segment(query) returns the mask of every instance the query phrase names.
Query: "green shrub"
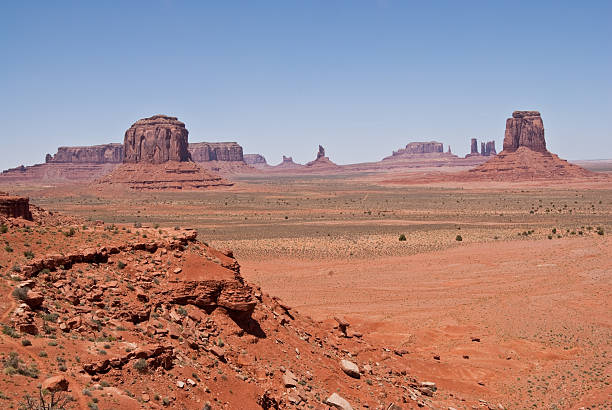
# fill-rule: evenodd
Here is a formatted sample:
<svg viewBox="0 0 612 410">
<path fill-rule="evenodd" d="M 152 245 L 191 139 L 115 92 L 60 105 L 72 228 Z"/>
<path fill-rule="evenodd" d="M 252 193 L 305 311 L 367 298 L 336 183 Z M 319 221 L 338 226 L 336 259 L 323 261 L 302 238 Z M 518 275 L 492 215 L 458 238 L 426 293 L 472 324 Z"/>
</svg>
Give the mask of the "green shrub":
<svg viewBox="0 0 612 410">
<path fill-rule="evenodd" d="M 76 232 L 75 228 L 71 227 L 68 231 L 65 231 L 63 232 L 64 236 L 69 237 L 70 237 L 74 236 Z"/>
<path fill-rule="evenodd" d="M 461 241 L 463 240 L 461 235 L 457 235 L 455 239 L 457 240 L 455 241 Z"/>
<path fill-rule="evenodd" d="M 142 373 L 146 373 L 148 369 L 148 367 L 147 363 L 145 359 L 142 358 L 134 362 L 133 366 L 138 372 Z"/>
<path fill-rule="evenodd" d="M 27 287 L 17 287 L 13 290 L 12 294 L 16 299 L 20 300 L 24 300 L 27 298 L 27 294 L 30 289 Z"/>
<path fill-rule="evenodd" d="M 124 269 L 127 265 L 127 264 L 121 261 L 119 261 L 117 265 L 119 269 Z"/>
<path fill-rule="evenodd" d="M 402 233 L 399 237 L 399 241 L 406 241 L 407 239 L 405 235 L 403 234 Z"/>
<path fill-rule="evenodd" d="M 11 327 L 5 324 L 3 324 L 2 327 L 2 333 L 9 336 L 13 338 L 18 338 L 20 337 L 17 331 Z"/>
<path fill-rule="evenodd" d="M 13 248 L 8 245 L 6 245 L 5 248 L 4 248 L 6 252 L 11 253 L 13 252 Z"/>
<path fill-rule="evenodd" d="M 22 339 L 21 342 L 23 346 L 31 346 L 32 344 L 30 340 L 28 339 Z"/>
<path fill-rule="evenodd" d="M 0 226 L 0 233 L 2 233 L 3 234 L 8 232 L 8 226 L 7 226 L 3 224 L 1 225 Z"/>
<path fill-rule="evenodd" d="M 31 250 L 27 250 L 29 251 L 24 251 L 23 253 L 27 260 L 28 259 L 33 259 L 35 255 L 34 254 Z"/>
</svg>

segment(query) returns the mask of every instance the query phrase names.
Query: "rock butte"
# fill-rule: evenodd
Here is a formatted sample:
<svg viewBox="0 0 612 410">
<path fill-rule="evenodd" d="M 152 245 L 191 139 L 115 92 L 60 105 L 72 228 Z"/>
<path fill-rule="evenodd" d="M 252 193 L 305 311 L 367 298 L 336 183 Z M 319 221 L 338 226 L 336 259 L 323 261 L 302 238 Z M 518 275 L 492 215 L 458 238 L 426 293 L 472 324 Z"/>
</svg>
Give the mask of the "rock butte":
<svg viewBox="0 0 612 410">
<path fill-rule="evenodd" d="M 156 115 L 151 117 L 139 120 L 132 125 L 126 132 L 124 138 L 124 163 L 142 163 L 161 164 L 169 161 L 186 162 L 191 158 L 188 149 L 188 133 L 184 123 L 180 122 L 177 118 L 164 115 Z"/>
<path fill-rule="evenodd" d="M 325 148 L 319 145 L 317 154 L 315 160 L 307 163 L 306 166 L 311 168 L 326 169 L 336 169 L 340 167 L 330 160 L 325 154 Z"/>
<path fill-rule="evenodd" d="M 124 163 L 108 175 L 101 178 L 98 182 L 102 185 L 121 185 L 138 190 L 179 190 L 183 189 L 194 190 L 233 185 L 218 176 L 203 169 L 192 161 L 188 148 L 188 132 L 184 124 L 176 118 L 163 115 L 157 115 L 152 117 L 139 120 L 130 127 L 125 134 L 124 151 Z"/>
<path fill-rule="evenodd" d="M 264 168 L 268 165 L 266 160 L 264 156 L 259 154 L 244 154 L 244 162 L 248 165 L 252 166 L 256 168 Z"/>
<path fill-rule="evenodd" d="M 556 155 L 549 152 L 546 147 L 543 122 L 539 111 L 514 111 L 511 118 L 507 118 L 503 151 L 485 163 L 459 176 L 463 177 L 504 181 L 513 181 L 537 179 L 554 179 L 577 178 L 595 176 L 595 173 L 561 159 Z"/>
<path fill-rule="evenodd" d="M 30 211 L 29 198 L 25 197 L 14 196 L 10 196 L 6 193 L 0 191 L 0 216 L 8 218 L 19 218 L 27 220 L 32 220 L 32 215 Z"/>
</svg>

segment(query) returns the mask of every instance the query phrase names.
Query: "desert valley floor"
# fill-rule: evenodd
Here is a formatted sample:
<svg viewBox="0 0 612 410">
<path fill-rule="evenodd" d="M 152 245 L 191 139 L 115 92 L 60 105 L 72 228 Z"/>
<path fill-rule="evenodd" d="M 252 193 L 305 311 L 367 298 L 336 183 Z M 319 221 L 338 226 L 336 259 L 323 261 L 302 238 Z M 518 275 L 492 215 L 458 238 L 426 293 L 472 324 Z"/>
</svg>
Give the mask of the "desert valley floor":
<svg viewBox="0 0 612 410">
<path fill-rule="evenodd" d="M 217 249 L 232 249 L 244 278 L 295 309 L 333 329 L 335 316 L 345 317 L 353 331 L 363 333 L 363 339 L 385 348 L 382 358 L 401 357 L 410 375 L 437 383 L 439 397 L 453 403 L 499 403 L 505 408 L 611 408 L 612 400 L 612 184 L 608 182 L 529 184 L 451 183 L 400 185 L 377 174 L 364 173 L 350 176 L 300 175 L 235 176 L 235 186 L 217 191 L 191 192 L 122 192 L 91 186 L 10 186 L 11 192 L 29 196 L 32 203 L 49 210 L 127 227 L 196 228 L 199 240 Z"/>
</svg>

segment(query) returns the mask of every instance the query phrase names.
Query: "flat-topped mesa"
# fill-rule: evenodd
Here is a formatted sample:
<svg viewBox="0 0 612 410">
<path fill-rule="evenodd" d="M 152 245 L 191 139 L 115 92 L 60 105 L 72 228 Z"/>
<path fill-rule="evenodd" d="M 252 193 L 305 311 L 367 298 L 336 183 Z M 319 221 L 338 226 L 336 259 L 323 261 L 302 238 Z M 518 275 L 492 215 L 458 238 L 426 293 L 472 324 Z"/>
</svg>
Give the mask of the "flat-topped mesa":
<svg viewBox="0 0 612 410">
<path fill-rule="evenodd" d="M 188 149 L 188 131 L 185 127 L 185 123 L 179 122 L 177 118 L 164 115 L 156 115 L 151 117 L 142 119 L 136 122 L 126 131 L 124 139 L 124 163 L 141 163 L 160 164 L 170 161 L 185 162 L 190 160 L 190 155 Z"/>
<path fill-rule="evenodd" d="M 506 119 L 506 128 L 503 146 L 503 150 L 507 152 L 514 152 L 520 147 L 525 147 L 537 152 L 547 152 L 542 119 L 538 111 L 514 111 L 511 118 Z"/>
<path fill-rule="evenodd" d="M 188 147 L 192 160 L 196 162 L 221 161 L 230 161 L 234 162 L 238 161 L 240 162 L 244 161 L 243 149 L 237 142 L 200 142 L 198 143 L 189 143 Z"/>
<path fill-rule="evenodd" d="M 29 202 L 29 198 L 25 197 L 11 196 L 4 192 L 0 192 L 0 216 L 11 218 L 21 218 L 27 220 L 32 220 L 32 215 L 30 211 Z"/>
<path fill-rule="evenodd" d="M 443 143 L 433 141 L 429 142 L 412 142 L 407 144 L 405 148 L 393 152 L 393 156 L 406 154 L 409 155 L 417 155 L 435 153 L 443 153 Z"/>
<path fill-rule="evenodd" d="M 56 154 L 53 155 L 47 154 L 45 161 L 47 163 L 91 163 L 95 164 L 118 163 L 123 163 L 123 144 L 114 143 L 100 145 L 68 147 L 59 147 Z"/>
</svg>

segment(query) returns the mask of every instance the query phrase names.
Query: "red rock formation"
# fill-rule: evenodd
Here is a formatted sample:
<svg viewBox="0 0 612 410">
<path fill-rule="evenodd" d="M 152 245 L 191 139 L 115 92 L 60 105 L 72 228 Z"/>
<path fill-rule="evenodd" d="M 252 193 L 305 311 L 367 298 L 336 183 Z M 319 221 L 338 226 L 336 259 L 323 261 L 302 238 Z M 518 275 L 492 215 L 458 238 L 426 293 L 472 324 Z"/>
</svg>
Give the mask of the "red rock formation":
<svg viewBox="0 0 612 410">
<path fill-rule="evenodd" d="M 478 150 L 477 144 L 477 140 L 476 138 L 472 138 L 471 141 L 471 150 L 470 155 L 479 155 Z"/>
<path fill-rule="evenodd" d="M 266 160 L 265 157 L 259 154 L 245 154 L 243 157 L 246 164 L 258 168 L 266 167 L 268 165 Z"/>
<path fill-rule="evenodd" d="M 114 185 L 125 186 L 131 189 L 138 190 L 195 190 L 234 185 L 217 175 L 204 169 L 193 162 L 176 162 L 172 161 L 161 164 L 150 164 L 146 163 L 134 164 L 123 164 L 114 170 L 112 173 L 102 177 L 97 181 L 103 185 Z"/>
<path fill-rule="evenodd" d="M 138 190 L 159 190 L 202 189 L 233 185 L 217 175 L 202 168 L 192 161 L 188 149 L 188 132 L 184 124 L 173 117 L 162 115 L 157 115 L 152 117 L 139 120 L 130 127 L 125 134 L 124 155 L 124 164 L 115 169 L 112 173 L 101 178 L 98 182 L 103 185 L 119 185 Z"/>
<path fill-rule="evenodd" d="M 171 161 L 181 162 L 188 161 L 190 157 L 188 149 L 188 133 L 184 123 L 180 122 L 177 118 L 164 115 L 157 115 L 139 120 L 135 123 L 126 131 L 124 139 L 124 163 L 144 163 L 159 164 Z"/>
<path fill-rule="evenodd" d="M 547 152 L 542 119 L 538 111 L 514 111 L 511 118 L 506 119 L 506 128 L 503 146 L 503 150 L 509 152 L 515 151 L 520 147 L 527 147 L 533 151 L 542 152 Z"/>
<path fill-rule="evenodd" d="M 458 177 L 468 179 L 472 178 L 506 181 L 516 181 L 542 179 L 552 180 L 556 179 L 579 178 L 595 176 L 596 174 L 562 159 L 546 150 L 543 123 L 538 111 L 515 111 L 512 118 L 507 119 L 503 151 L 485 163 L 463 174 L 459 174 Z M 492 153 L 495 149 L 493 141 L 489 148 Z"/>
<path fill-rule="evenodd" d="M 435 141 L 429 142 L 414 142 L 407 144 L 405 148 L 393 152 L 392 156 L 407 155 L 417 155 L 435 153 L 443 153 L 443 144 Z"/>
<path fill-rule="evenodd" d="M 4 193 L 0 193 L 0 215 L 9 218 L 20 218 L 28 220 L 32 220 L 32 215 L 30 211 L 29 204 L 29 198 L 25 197 L 10 196 Z"/>
<path fill-rule="evenodd" d="M 57 153 L 54 155 L 47 154 L 45 163 L 92 163 L 96 164 L 117 163 L 123 162 L 123 145 L 115 143 L 91 146 L 67 147 L 59 147 Z"/>
<path fill-rule="evenodd" d="M 191 143 L 188 145 L 188 149 L 191 155 L 192 160 L 197 162 L 220 161 L 244 161 L 243 148 L 235 142 L 218 142 L 214 143 L 204 142 L 198 143 Z"/>
<path fill-rule="evenodd" d="M 325 154 L 325 150 L 320 144 L 317 154 L 316 159 L 306 164 L 307 167 L 315 168 L 319 168 L 330 169 L 339 168 L 339 166 L 330 160 Z"/>
<path fill-rule="evenodd" d="M 497 154 L 495 146 L 495 140 L 486 142 L 485 149 L 485 156 L 497 155 L 495 154 Z"/>
</svg>

